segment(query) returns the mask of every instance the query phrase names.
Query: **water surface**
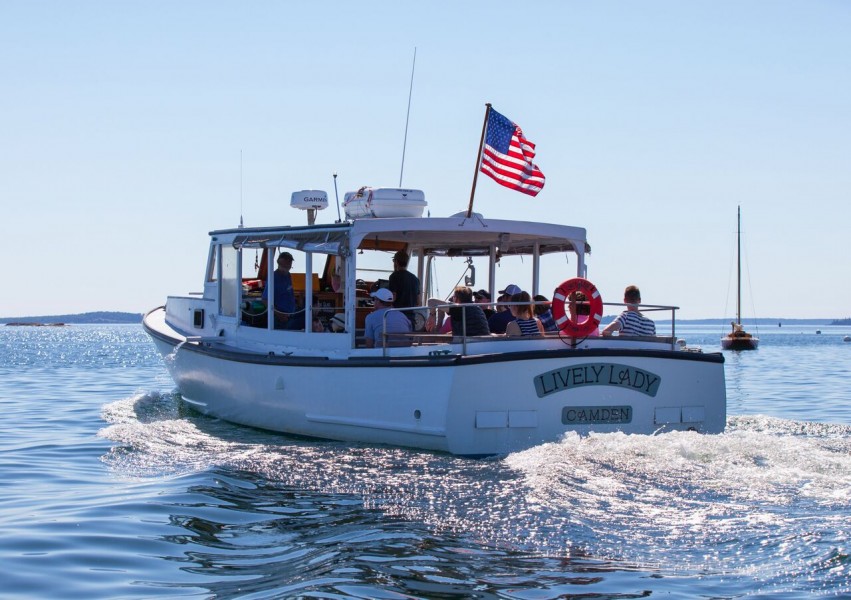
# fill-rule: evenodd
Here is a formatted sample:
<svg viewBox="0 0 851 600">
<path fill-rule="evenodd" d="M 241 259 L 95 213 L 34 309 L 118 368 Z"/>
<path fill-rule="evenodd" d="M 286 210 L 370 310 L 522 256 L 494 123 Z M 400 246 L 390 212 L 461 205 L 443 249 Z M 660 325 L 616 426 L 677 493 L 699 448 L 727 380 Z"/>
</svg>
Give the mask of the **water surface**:
<svg viewBox="0 0 851 600">
<path fill-rule="evenodd" d="M 497 459 L 473 460 L 404 449 L 292 439 L 200 416 L 183 406 L 153 347 L 138 325 L 0 328 L 0 398 L 3 410 L 0 441 L 0 556 L 4 569 L 1 597 L 20 598 L 471 598 L 703 598 L 851 596 L 849 499 L 851 495 L 851 343 L 841 342 L 849 328 L 799 328 L 762 332 L 758 352 L 725 353 L 729 408 L 728 431 L 715 437 L 680 431 L 656 436 L 569 435 L 563 440 Z M 679 335 L 709 351 L 718 349 L 721 329 L 677 326 Z"/>
</svg>

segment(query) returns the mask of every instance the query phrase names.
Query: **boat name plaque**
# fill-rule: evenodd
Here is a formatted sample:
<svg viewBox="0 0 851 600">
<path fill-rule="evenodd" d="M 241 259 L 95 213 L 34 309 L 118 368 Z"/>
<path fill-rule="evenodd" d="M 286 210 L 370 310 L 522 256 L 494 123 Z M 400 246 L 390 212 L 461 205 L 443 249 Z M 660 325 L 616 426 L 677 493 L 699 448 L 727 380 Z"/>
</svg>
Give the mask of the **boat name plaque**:
<svg viewBox="0 0 851 600">
<path fill-rule="evenodd" d="M 661 376 L 635 367 L 613 363 L 586 363 L 573 366 L 561 368 L 543 373 L 534 377 L 534 384 L 539 399 L 560 391 L 592 385 L 604 385 L 628 388 L 652 397 L 656 396 L 661 380 Z"/>
<path fill-rule="evenodd" d="M 632 422 L 632 407 L 628 406 L 586 406 L 582 407 L 564 407 L 562 410 L 562 423 L 570 425 L 581 424 L 623 424 Z"/>
</svg>

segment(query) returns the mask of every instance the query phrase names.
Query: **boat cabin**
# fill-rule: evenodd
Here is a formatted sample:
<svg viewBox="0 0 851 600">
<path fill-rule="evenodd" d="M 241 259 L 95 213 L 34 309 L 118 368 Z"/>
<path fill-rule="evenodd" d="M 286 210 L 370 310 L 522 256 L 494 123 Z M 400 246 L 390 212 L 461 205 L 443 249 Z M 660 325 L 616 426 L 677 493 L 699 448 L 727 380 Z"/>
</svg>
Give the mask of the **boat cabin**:
<svg viewBox="0 0 851 600">
<path fill-rule="evenodd" d="M 315 214 L 309 217 L 307 225 L 225 229 L 211 232 L 203 298 L 168 297 L 167 321 L 177 329 L 226 343 L 230 338 L 244 347 L 256 343 L 258 351 L 293 345 L 299 353 L 335 349 L 341 352 L 362 347 L 365 318 L 374 309 L 370 293 L 388 284 L 393 254 L 402 249 L 410 255 L 408 270 L 419 278 L 421 290 L 417 308 L 406 312 L 413 317 L 413 332 L 397 346 L 435 345 L 452 342 L 452 336 L 424 329 L 428 317 L 437 313 L 435 305 L 447 308 L 454 288 L 439 290 L 438 266 L 451 270 L 450 280 L 488 290 L 494 308 L 498 297 L 497 270 L 505 261 L 521 261 L 526 280 L 501 281 L 501 287 L 513 282 L 534 296 L 542 292 L 549 298 L 557 282 L 541 282 L 542 261 L 555 260 L 565 278 L 586 276 L 586 256 L 590 251 L 584 228 L 545 223 L 492 219 L 461 213 L 446 218 L 422 217 L 421 194 L 410 194 L 400 206 L 403 216 L 373 217 L 365 214 L 369 197 L 371 209 L 377 210 L 380 193 L 347 194 L 347 209 L 356 210 L 358 217 L 339 223 L 315 224 Z M 291 274 L 298 315 L 306 326 L 289 329 L 281 325 L 282 316 L 264 298 L 274 298 L 274 271 L 277 257 L 286 251 L 294 258 Z M 315 192 L 301 192 L 300 200 L 311 196 Z M 384 206 L 381 214 L 394 214 Z"/>
<path fill-rule="evenodd" d="M 281 252 L 289 252 L 295 258 L 291 273 L 297 305 L 304 313 L 307 325 L 305 334 L 336 331 L 332 321 L 335 315 L 344 323 L 343 332 L 352 334 L 348 346 L 356 347 L 366 316 L 372 309 L 371 291 L 386 286 L 392 267 L 392 255 L 403 249 L 411 256 L 408 268 L 421 282 L 420 313 L 423 317 L 414 323 L 421 333 L 429 298 L 433 297 L 437 283 L 434 274 L 439 261 L 451 261 L 452 268 L 465 274 L 466 282 L 488 290 L 493 300 L 497 298 L 496 270 L 501 261 L 523 256 L 529 272 L 529 280 L 517 282 L 533 296 L 540 290 L 540 261 L 543 256 L 558 255 L 561 262 L 573 263 L 576 275 L 585 275 L 585 254 L 590 250 L 582 228 L 549 224 L 485 219 L 476 213 L 469 218 L 462 214 L 444 218 L 361 218 L 348 222 L 319 225 L 227 229 L 211 232 L 202 306 L 196 306 L 190 315 L 182 314 L 175 304 L 182 304 L 177 296 L 169 298 L 169 320 L 188 320 L 200 336 L 223 336 L 236 328 L 275 331 L 275 314 L 268 310 L 262 294 L 273 297 L 275 259 Z M 550 296 L 550 283 L 546 284 L 545 293 Z M 476 263 L 480 282 L 475 281 Z M 565 262 L 565 253 L 573 257 Z"/>
</svg>

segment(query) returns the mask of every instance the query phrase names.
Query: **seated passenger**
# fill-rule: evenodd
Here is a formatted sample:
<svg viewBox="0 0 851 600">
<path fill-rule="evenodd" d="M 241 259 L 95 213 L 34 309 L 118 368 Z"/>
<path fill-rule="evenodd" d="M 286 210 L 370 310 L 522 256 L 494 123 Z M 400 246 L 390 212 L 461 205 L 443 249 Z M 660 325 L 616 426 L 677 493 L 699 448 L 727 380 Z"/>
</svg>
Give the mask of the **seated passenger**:
<svg viewBox="0 0 851 600">
<path fill-rule="evenodd" d="M 344 332 L 346 327 L 345 320 L 345 313 L 335 313 L 331 319 L 329 324 L 331 331 L 335 333 Z"/>
<path fill-rule="evenodd" d="M 529 336 L 543 334 L 544 332 L 543 326 L 540 320 L 534 316 L 530 295 L 526 292 L 521 292 L 511 297 L 511 302 L 520 304 L 511 304 L 510 309 L 515 319 L 506 325 L 506 336 Z"/>
<path fill-rule="evenodd" d="M 481 307 L 474 304 L 473 293 L 469 287 L 459 286 L 454 290 L 453 302 L 457 304 L 469 304 L 469 306 L 452 307 L 448 309 L 451 331 L 454 336 L 485 336 L 490 334 L 487 320 Z"/>
<path fill-rule="evenodd" d="M 451 318 L 447 316 L 443 321 L 439 328 L 438 332 L 442 334 L 448 334 L 452 333 L 452 323 Z"/>
<path fill-rule="evenodd" d="M 482 309 L 488 319 L 495 314 L 495 310 L 491 306 L 491 296 L 488 291 L 484 289 L 480 289 L 474 293 L 474 298 L 476 303 L 483 304 Z"/>
<path fill-rule="evenodd" d="M 429 308 L 428 316 L 426 320 L 425 331 L 432 333 L 443 333 L 441 331 L 444 321 L 444 310 L 436 308 L 446 302 L 438 298 L 431 298 L 427 300 L 427 305 Z"/>
<path fill-rule="evenodd" d="M 624 303 L 627 304 L 627 310 L 623 312 L 613 321 L 603 329 L 602 336 L 610 336 L 615 332 L 620 332 L 619 335 L 624 336 L 642 335 L 649 336 L 655 336 L 655 323 L 650 319 L 646 317 L 638 310 L 638 306 L 641 302 L 640 289 L 634 285 L 630 285 L 625 289 L 624 298 Z"/>
<path fill-rule="evenodd" d="M 522 291 L 517 285 L 511 284 L 504 289 L 500 291 L 500 296 L 498 299 L 497 312 L 488 319 L 488 325 L 491 333 L 500 334 L 505 333 L 507 324 L 515 318 L 508 306 L 501 303 L 505 302 L 509 302 L 512 296 Z"/>
<path fill-rule="evenodd" d="M 399 333 L 410 333 L 412 329 L 410 320 L 400 311 L 389 311 L 393 306 L 393 294 L 388 288 L 380 288 L 370 294 L 374 301 L 374 310 L 365 318 L 365 344 L 368 348 L 384 346 L 384 334 Z M 387 339 L 387 346 L 409 345 L 411 341 Z"/>
<path fill-rule="evenodd" d="M 588 303 L 586 295 L 582 292 L 576 291 L 570 294 L 568 298 L 569 302 L 569 317 L 572 322 L 577 324 L 582 324 L 590 319 L 590 306 Z M 595 327 L 591 332 L 587 334 L 587 337 L 599 337 L 599 329 Z"/>
<path fill-rule="evenodd" d="M 558 327 L 553 316 L 550 303 L 548 298 L 542 295 L 535 295 L 534 299 L 536 303 L 547 303 L 545 304 L 536 304 L 534 308 L 535 314 L 541 322 L 545 332 L 558 332 Z"/>
</svg>

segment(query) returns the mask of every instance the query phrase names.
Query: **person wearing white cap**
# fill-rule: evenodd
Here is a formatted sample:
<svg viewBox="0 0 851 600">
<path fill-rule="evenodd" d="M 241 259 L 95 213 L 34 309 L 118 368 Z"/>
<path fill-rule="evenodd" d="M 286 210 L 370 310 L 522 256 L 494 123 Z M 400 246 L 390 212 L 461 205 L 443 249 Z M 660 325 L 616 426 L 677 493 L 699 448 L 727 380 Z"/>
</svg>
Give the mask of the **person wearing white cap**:
<svg viewBox="0 0 851 600">
<path fill-rule="evenodd" d="M 497 307 L 497 312 L 488 319 L 488 323 L 491 333 L 504 334 L 508 323 L 515 320 L 515 318 L 509 307 L 501 303 L 511 301 L 511 297 L 523 291 L 515 284 L 509 284 L 504 290 L 500 290 Z"/>
<path fill-rule="evenodd" d="M 344 332 L 346 326 L 344 313 L 337 313 L 333 315 L 330 321 L 330 327 L 332 332 Z"/>
<path fill-rule="evenodd" d="M 393 306 L 394 296 L 388 288 L 380 288 L 370 294 L 374 302 L 374 310 L 365 319 L 365 344 L 368 348 L 384 346 L 384 333 L 410 333 L 412 329 L 411 322 L 401 311 L 387 311 Z M 394 343 L 388 340 L 387 345 L 409 345 L 403 341 Z"/>
</svg>

